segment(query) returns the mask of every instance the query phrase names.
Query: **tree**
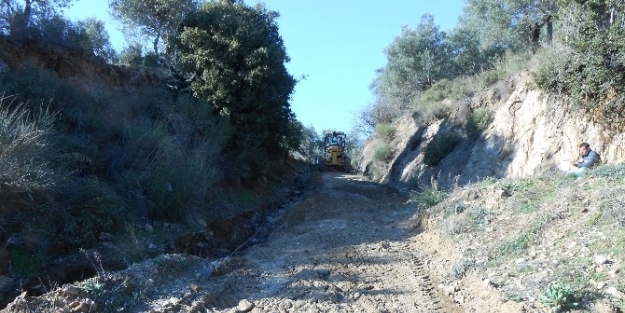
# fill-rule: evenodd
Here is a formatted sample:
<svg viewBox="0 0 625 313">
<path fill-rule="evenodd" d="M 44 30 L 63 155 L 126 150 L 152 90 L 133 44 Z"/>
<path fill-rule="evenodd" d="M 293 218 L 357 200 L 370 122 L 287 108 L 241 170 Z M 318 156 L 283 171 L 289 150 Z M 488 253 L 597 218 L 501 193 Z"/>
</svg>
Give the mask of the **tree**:
<svg viewBox="0 0 625 313">
<path fill-rule="evenodd" d="M 581 106 L 597 106 L 600 112 L 611 119 L 614 118 L 625 119 L 622 109 L 625 90 L 625 26 L 625 2 L 621 1 L 593 0 L 561 0 L 557 18 L 560 30 L 556 33 L 561 36 L 557 41 L 566 48 L 557 51 L 551 62 L 545 63 L 536 77 L 540 86 L 556 91 L 572 95 L 574 99 L 580 100 Z"/>
<path fill-rule="evenodd" d="M 400 109 L 407 108 L 411 102 L 417 95 L 426 90 L 437 81 L 443 78 L 447 78 L 449 74 L 449 57 L 445 42 L 446 34 L 440 31 L 439 27 L 435 25 L 433 16 L 427 14 L 421 17 L 421 21 L 415 30 L 404 27 L 400 36 L 395 39 L 386 49 L 387 63 L 385 67 L 379 71 L 372 88 L 375 94 L 381 97 L 387 102 L 395 103 Z"/>
<path fill-rule="evenodd" d="M 104 22 L 93 18 L 88 18 L 78 22 L 78 28 L 80 35 L 80 43 L 82 47 L 92 51 L 96 55 L 103 58 L 108 61 L 112 61 L 116 58 L 116 54 L 110 42 L 109 35 L 106 30 Z"/>
<path fill-rule="evenodd" d="M 496 46 L 498 50 L 510 50 L 514 51 L 528 47 L 533 49 L 537 47 L 541 39 L 541 32 L 544 28 L 547 43 L 551 43 L 553 32 L 553 17 L 557 12 L 558 0 L 468 0 L 464 15 L 469 27 L 479 32 L 480 41 L 488 47 Z"/>
<path fill-rule="evenodd" d="M 174 34 L 178 25 L 183 20 L 184 16 L 196 8 L 196 0 L 110 0 L 109 5 L 113 17 L 122 22 L 125 26 L 125 32 L 128 37 L 137 32 L 141 35 L 150 38 L 155 54 L 160 55 L 160 49 L 161 44 L 168 45 L 170 36 Z"/>
<path fill-rule="evenodd" d="M 468 76 L 476 74 L 483 70 L 491 67 L 488 53 L 482 50 L 478 35 L 476 31 L 468 27 L 464 27 L 461 25 L 453 29 L 447 37 L 447 43 L 450 59 L 452 66 L 451 72 L 454 77 L 461 76 Z"/>
<path fill-rule="evenodd" d="M 39 17 L 41 18 L 52 15 L 65 8 L 69 7 L 74 0 L 2 0 L 0 3 L 0 33 L 9 33 L 15 37 L 26 30 L 34 17 Z"/>
<path fill-rule="evenodd" d="M 276 156 L 290 148 L 297 148 L 301 129 L 295 126 L 295 117 L 290 108 L 289 100 L 297 81 L 287 72 L 285 65 L 289 60 L 275 20 L 279 16 L 277 12 L 266 10 L 262 4 L 252 8 L 239 1 L 222 0 L 204 3 L 199 10 L 189 14 L 178 28 L 180 32 L 175 46 L 179 63 L 185 76 L 189 78 L 190 86 L 195 96 L 205 100 L 212 105 L 213 113 L 227 116 L 236 131 L 226 148 L 228 155 L 238 156 L 242 165 L 249 165 L 249 176 L 261 174 L 270 156 Z"/>
</svg>

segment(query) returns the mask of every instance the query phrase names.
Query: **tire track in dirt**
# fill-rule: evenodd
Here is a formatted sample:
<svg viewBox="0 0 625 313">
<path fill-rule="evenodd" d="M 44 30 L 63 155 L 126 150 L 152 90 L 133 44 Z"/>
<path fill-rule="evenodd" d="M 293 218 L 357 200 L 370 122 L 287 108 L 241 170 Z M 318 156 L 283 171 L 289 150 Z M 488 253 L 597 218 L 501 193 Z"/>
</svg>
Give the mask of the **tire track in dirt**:
<svg viewBox="0 0 625 313">
<path fill-rule="evenodd" d="M 206 291 L 214 296 L 205 305 L 213 312 L 303 312 L 460 312 L 454 304 L 439 294 L 426 259 L 420 256 L 415 240 L 409 240 L 418 234 L 419 223 L 414 217 L 414 205 L 406 204 L 406 199 L 381 186 L 360 180 L 355 176 L 332 173 L 323 173 L 313 179 L 314 189 L 303 196 L 301 200 L 288 209 L 280 227 L 269 237 L 268 241 L 250 248 L 238 257 L 244 259 L 243 266 L 225 275 L 211 278 L 210 290 Z"/>
</svg>

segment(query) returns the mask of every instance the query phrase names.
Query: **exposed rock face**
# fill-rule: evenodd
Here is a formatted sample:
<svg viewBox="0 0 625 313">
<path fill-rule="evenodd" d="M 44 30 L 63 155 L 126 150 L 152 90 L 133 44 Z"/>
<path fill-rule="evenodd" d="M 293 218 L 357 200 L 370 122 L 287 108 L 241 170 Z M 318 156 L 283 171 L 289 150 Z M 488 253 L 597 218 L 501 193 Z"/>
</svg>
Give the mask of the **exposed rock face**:
<svg viewBox="0 0 625 313">
<path fill-rule="evenodd" d="M 522 177 L 557 172 L 559 164 L 576 159 L 579 143 L 588 142 L 593 150 L 599 153 L 604 163 L 615 164 L 625 161 L 625 133 L 620 129 L 594 121 L 582 112 L 574 109 L 572 104 L 539 90 L 527 88 L 532 79 L 528 73 L 521 73 L 505 83 L 500 83 L 469 99 L 461 100 L 448 118 L 434 122 L 427 126 L 419 126 L 413 117 L 406 116 L 396 123 L 396 137 L 391 144 L 395 155 L 388 170 L 382 179 L 397 187 L 414 187 L 421 184 L 429 185 L 432 179 L 436 180 L 439 187 L 447 188 L 455 184 L 464 185 L 481 180 L 487 177 Z M 423 149 L 436 133 L 452 131 L 464 137 L 449 154 L 437 166 L 428 166 L 423 163 Z M 482 134 L 474 138 L 467 137 L 463 129 L 464 122 L 469 114 L 479 108 L 488 108 L 492 113 L 492 122 Z M 367 169 L 368 162 L 366 158 L 360 169 Z"/>
</svg>

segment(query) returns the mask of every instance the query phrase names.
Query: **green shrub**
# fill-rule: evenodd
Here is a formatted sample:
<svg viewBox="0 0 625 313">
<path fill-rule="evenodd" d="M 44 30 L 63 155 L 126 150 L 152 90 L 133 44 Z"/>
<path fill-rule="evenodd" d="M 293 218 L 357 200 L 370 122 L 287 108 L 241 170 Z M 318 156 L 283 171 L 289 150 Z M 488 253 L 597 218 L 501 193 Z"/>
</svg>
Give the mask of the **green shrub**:
<svg viewBox="0 0 625 313">
<path fill-rule="evenodd" d="M 437 102 L 416 102 L 413 106 L 413 108 L 417 114 L 419 123 L 427 125 L 437 120 L 443 119 L 448 117 L 451 109 L 447 106 Z"/>
<path fill-rule="evenodd" d="M 395 128 L 393 125 L 386 123 L 379 123 L 381 124 L 377 124 L 375 128 L 376 134 L 382 138 L 389 140 L 392 140 L 395 134 Z"/>
<path fill-rule="evenodd" d="M 214 133 L 204 138 L 194 134 L 196 129 L 192 123 L 183 118 L 174 129 L 178 133 L 171 134 L 168 130 L 169 126 L 160 124 L 146 123 L 129 125 L 126 133 L 125 144 L 121 149 L 124 153 L 116 156 L 114 170 L 119 177 L 120 183 L 119 190 L 129 190 L 141 196 L 135 205 L 147 207 L 150 216 L 156 218 L 162 218 L 180 221 L 192 208 L 198 210 L 207 207 L 207 198 L 213 186 L 221 177 L 221 173 L 218 168 L 222 146 L 220 141 L 211 141 L 212 136 L 224 135 Z M 216 128 L 215 133 L 221 130 Z"/>
<path fill-rule="evenodd" d="M 442 79 L 434 84 L 427 90 L 423 94 L 420 100 L 422 102 L 439 102 L 443 100 L 448 99 L 456 101 L 468 95 L 465 82 L 462 78 L 452 80 Z"/>
<path fill-rule="evenodd" d="M 0 183 L 10 188 L 9 192 L 4 188 L 0 188 L 0 194 L 15 192 L 29 192 L 49 188 L 59 179 L 50 164 L 55 152 L 49 143 L 52 132 L 52 126 L 55 116 L 45 108 L 39 107 L 36 112 L 32 112 L 20 104 L 10 109 L 10 104 L 0 98 Z"/>
<path fill-rule="evenodd" d="M 481 108 L 474 111 L 469 117 L 464 127 L 465 131 L 469 137 L 473 137 L 478 135 L 482 133 L 488 126 L 492 120 L 492 112 L 487 109 Z"/>
<path fill-rule="evenodd" d="M 446 199 L 448 196 L 448 192 L 441 191 L 435 188 L 428 188 L 423 191 L 412 195 L 410 201 L 416 203 L 420 209 L 428 209 L 435 206 Z"/>
<path fill-rule="evenodd" d="M 457 133 L 453 132 L 448 132 L 444 133 L 439 133 L 435 135 L 429 143 L 425 146 L 424 151 L 424 157 L 423 161 L 426 165 L 431 166 L 435 166 L 446 156 L 452 151 L 461 138 Z"/>
<path fill-rule="evenodd" d="M 76 178 L 66 182 L 60 190 L 57 205 L 66 208 L 57 218 L 54 228 L 59 229 L 58 238 L 66 245 L 78 248 L 92 245 L 97 241 L 101 232 L 118 233 L 122 230 L 123 222 L 132 218 L 125 210 L 125 202 L 110 185 L 94 177 L 85 177 L 83 178 Z"/>
<path fill-rule="evenodd" d="M 556 283 L 549 286 L 545 292 L 545 293 L 540 296 L 540 301 L 551 308 L 552 312 L 556 313 L 560 312 L 565 309 L 575 308 L 579 303 L 575 303 L 574 297 L 570 287 L 559 283 Z"/>
<path fill-rule="evenodd" d="M 390 145 L 386 143 L 384 143 L 375 148 L 374 152 L 373 157 L 374 160 L 380 162 L 388 162 L 392 155 L 392 149 Z"/>
<path fill-rule="evenodd" d="M 479 225 L 487 223 L 488 220 L 487 217 L 490 213 L 485 209 L 480 207 L 472 209 L 469 213 L 469 218 L 474 224 L 478 224 Z"/>
<path fill-rule="evenodd" d="M 77 130 L 81 132 L 96 132 L 103 128 L 103 123 L 102 115 L 109 107 L 108 99 L 100 94 L 96 96 L 80 91 L 69 82 L 58 77 L 56 73 L 52 71 L 30 66 L 26 66 L 20 71 L 0 73 L 0 93 L 15 95 L 14 101 L 33 104 L 48 104 L 52 110 L 59 111 L 56 128 L 63 129 Z"/>
</svg>

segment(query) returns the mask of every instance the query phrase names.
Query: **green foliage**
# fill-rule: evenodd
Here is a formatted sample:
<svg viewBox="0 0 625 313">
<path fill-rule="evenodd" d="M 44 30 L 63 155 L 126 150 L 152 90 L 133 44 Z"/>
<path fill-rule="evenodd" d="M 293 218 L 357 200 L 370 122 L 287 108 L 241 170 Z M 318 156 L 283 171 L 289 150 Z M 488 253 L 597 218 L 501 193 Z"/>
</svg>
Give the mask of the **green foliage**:
<svg viewBox="0 0 625 313">
<path fill-rule="evenodd" d="M 154 217 L 180 221 L 190 209 L 206 210 L 206 200 L 214 184 L 222 177 L 222 173 L 217 169 L 221 150 L 229 129 L 228 125 L 217 119 L 199 118 L 202 114 L 201 110 L 188 112 L 192 116 L 177 116 L 171 125 L 156 123 L 145 123 L 128 126 L 125 133 L 124 155 L 118 155 L 115 167 L 120 179 L 123 183 L 123 188 L 141 195 L 145 202 L 135 204 L 148 208 L 148 214 Z M 178 102 L 180 106 L 190 106 L 191 99 L 184 99 Z M 169 127 L 174 128 L 174 134 L 170 134 Z M 206 137 L 199 137 L 202 133 Z"/>
<path fill-rule="evenodd" d="M 445 45 L 445 33 L 440 31 L 439 27 L 434 24 L 433 16 L 425 14 L 415 30 L 404 27 L 401 34 L 386 48 L 387 64 L 385 68 L 380 71 L 373 86 L 375 94 L 391 103 L 396 103 L 398 108 L 407 108 L 411 101 L 420 93 L 431 87 L 436 81 L 448 77 L 450 73 L 447 52 Z"/>
<path fill-rule="evenodd" d="M 193 0 L 110 0 L 109 5 L 113 17 L 120 21 L 124 26 L 124 32 L 127 37 L 137 39 L 149 37 L 153 46 L 153 51 L 156 56 L 160 56 L 161 45 L 167 46 L 170 40 L 175 34 L 176 28 L 182 20 L 184 16 L 195 9 L 195 5 Z"/>
<path fill-rule="evenodd" d="M 15 37 L 24 37 L 29 34 L 28 31 L 34 23 L 46 20 L 46 17 L 53 16 L 63 9 L 71 5 L 74 0 L 52 0 L 48 1 L 32 0 L 27 1 L 19 0 L 5 0 L 0 3 L 0 30 L 4 31 L 8 30 L 10 36 Z"/>
<path fill-rule="evenodd" d="M 451 110 L 449 107 L 438 102 L 424 102 L 418 101 L 413 104 L 413 109 L 416 113 L 418 123 L 422 125 L 428 125 L 438 120 L 442 119 L 447 118 Z"/>
<path fill-rule="evenodd" d="M 106 183 L 94 178 L 78 178 L 64 183 L 59 192 L 61 196 L 58 200 L 58 204 L 68 209 L 62 214 L 57 216 L 53 228 L 58 229 L 59 233 L 53 235 L 65 244 L 76 248 L 90 246 L 96 242 L 101 232 L 117 233 L 121 231 L 122 221 L 129 219 L 129 216 L 122 216 L 125 206 L 124 200 Z"/>
<path fill-rule="evenodd" d="M 385 123 L 381 123 L 381 124 L 376 125 L 375 129 L 378 136 L 387 140 L 391 140 L 394 138 L 395 134 L 395 128 L 393 125 Z"/>
<path fill-rule="evenodd" d="M 470 115 L 465 124 L 464 128 L 467 136 L 472 137 L 477 136 L 483 132 L 488 126 L 492 120 L 492 112 L 487 109 L 481 108 L 476 110 Z"/>
<path fill-rule="evenodd" d="M 105 28 L 105 24 L 103 21 L 92 18 L 88 18 L 78 22 L 78 26 L 80 39 L 80 45 L 87 50 L 92 51 L 96 55 L 112 63 L 116 61 L 116 53 L 111 44 L 109 39 L 109 35 Z"/>
<path fill-rule="evenodd" d="M 421 97 L 420 102 L 437 102 L 446 99 L 454 100 L 458 100 L 466 96 L 465 88 L 458 88 L 460 80 L 454 80 L 442 79 L 434 84 L 432 87 L 425 91 Z"/>
<path fill-rule="evenodd" d="M 109 107 L 109 103 L 104 99 L 97 98 L 76 88 L 66 80 L 60 79 L 55 72 L 30 66 L 26 66 L 15 72 L 8 72 L 0 73 L 0 93 L 15 95 L 15 102 L 42 104 L 49 104 L 50 110 L 59 111 L 56 127 L 65 131 L 69 130 L 94 131 L 102 128 L 103 121 L 99 116 Z"/>
<path fill-rule="evenodd" d="M 447 192 L 439 190 L 436 188 L 426 188 L 424 191 L 411 195 L 410 200 L 412 202 L 417 203 L 420 209 L 428 209 L 435 206 L 443 201 L 447 198 L 449 194 Z"/>
<path fill-rule="evenodd" d="M 625 164 L 616 164 L 614 165 L 602 165 L 595 168 L 591 171 L 589 171 L 587 175 L 595 177 L 601 177 L 608 178 L 615 181 L 621 181 L 625 180 Z"/>
<path fill-rule="evenodd" d="M 540 41 L 549 42 L 552 35 L 549 31 L 553 25 L 552 19 L 558 9 L 558 0 L 538 1 L 508 0 L 497 1 L 483 0 L 468 0 L 463 20 L 466 28 L 471 29 L 475 32 L 481 43 L 492 55 L 509 49 L 514 51 L 536 47 Z"/>
<path fill-rule="evenodd" d="M 54 117 L 47 109 L 40 107 L 34 114 L 21 105 L 11 108 L 11 104 L 0 98 L 0 184 L 6 187 L 0 189 L 0 194 L 16 192 L 31 192 L 48 188 L 56 183 L 58 177 L 49 162 L 54 156 L 54 150 L 50 147 L 49 143 Z"/>
<path fill-rule="evenodd" d="M 262 6 L 250 7 L 241 2 L 220 1 L 204 3 L 199 10 L 188 15 L 179 28 L 180 32 L 176 45 L 177 53 L 184 76 L 193 77 L 191 88 L 195 95 L 209 103 L 214 113 L 227 117 L 235 132 L 225 148 L 228 155 L 236 155 L 238 164 L 249 168 L 248 175 L 256 177 L 262 175 L 269 159 L 291 148 L 296 148 L 301 134 L 294 125 L 295 118 L 290 108 L 289 99 L 297 81 L 286 71 L 285 63 L 289 61 L 275 21 L 278 15 L 275 11 L 268 11 Z"/>
<path fill-rule="evenodd" d="M 472 223 L 479 225 L 485 224 L 488 220 L 487 218 L 490 213 L 486 209 L 479 207 L 477 207 L 468 212 L 469 214 L 469 219 L 470 219 Z"/>
<path fill-rule="evenodd" d="M 567 1 L 561 10 L 559 17 L 563 24 L 561 44 L 552 49 L 548 49 L 540 55 L 544 64 L 538 71 L 536 75 L 536 81 L 538 85 L 550 91 L 563 93 L 571 96 L 584 109 L 594 108 L 599 112 L 601 117 L 623 119 L 621 112 L 625 78 L 625 58 L 623 58 L 625 45 L 625 33 L 624 20 L 625 4 L 621 2 L 591 1 Z"/>
<path fill-rule="evenodd" d="M 460 135 L 454 132 L 443 132 L 435 135 L 428 144 L 424 147 L 424 157 L 423 161 L 425 165 L 431 166 L 435 166 L 446 156 L 452 151 L 456 145 L 461 139 Z"/>
<path fill-rule="evenodd" d="M 516 255 L 524 253 L 527 248 L 538 231 L 543 227 L 546 222 L 546 217 L 540 217 L 532 222 L 524 231 L 508 240 L 500 244 L 495 248 L 499 256 L 512 255 Z"/>
<path fill-rule="evenodd" d="M 19 247 L 9 247 L 9 254 L 12 266 L 11 268 L 13 273 L 11 273 L 22 277 L 31 277 L 37 274 L 38 268 L 38 261 L 33 252 Z"/>
<path fill-rule="evenodd" d="M 551 311 L 555 313 L 561 312 L 562 310 L 577 307 L 578 303 L 575 302 L 573 293 L 569 286 L 564 285 L 560 283 L 556 283 L 551 285 L 550 285 L 540 297 L 540 301 L 544 304 L 550 307 Z"/>
<path fill-rule="evenodd" d="M 381 144 L 375 148 L 373 156 L 373 159 L 378 162 L 388 162 L 390 158 L 392 155 L 392 148 L 389 144 L 385 143 Z"/>
</svg>

